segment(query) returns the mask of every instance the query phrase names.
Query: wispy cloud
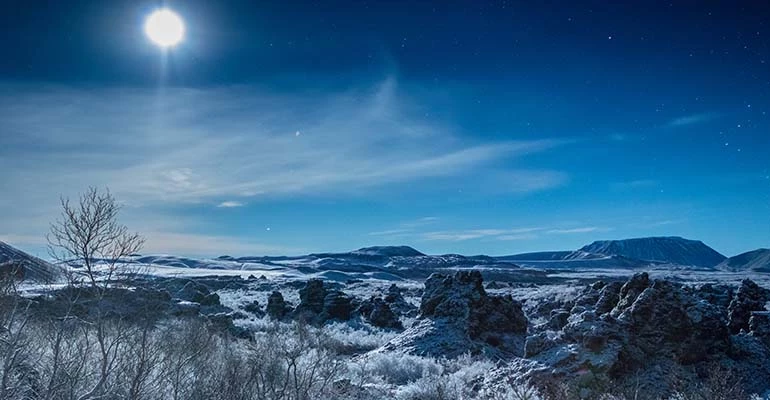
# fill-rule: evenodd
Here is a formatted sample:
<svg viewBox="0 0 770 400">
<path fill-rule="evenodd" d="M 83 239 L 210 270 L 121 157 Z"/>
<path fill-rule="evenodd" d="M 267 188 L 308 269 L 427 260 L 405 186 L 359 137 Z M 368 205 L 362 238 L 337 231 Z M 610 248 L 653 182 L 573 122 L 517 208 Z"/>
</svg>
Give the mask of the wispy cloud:
<svg viewBox="0 0 770 400">
<path fill-rule="evenodd" d="M 0 139 L 3 170 L 13 170 L 17 179 L 6 184 L 12 186 L 22 179 L 41 178 L 51 192 L 83 182 L 100 185 L 109 184 L 116 194 L 135 202 L 172 201 L 203 201 L 216 197 L 261 197 L 303 193 L 328 192 L 460 174 L 489 167 L 498 162 L 549 149 L 563 142 L 556 140 L 510 141 L 459 145 L 454 129 L 439 122 L 414 117 L 406 110 L 410 100 L 397 95 L 395 80 L 390 79 L 372 89 L 322 95 L 298 95 L 294 97 L 238 88 L 200 90 L 167 88 L 161 96 L 153 90 L 83 90 L 52 88 L 23 91 L 0 88 L 0 113 L 6 133 Z M 557 171 L 508 170 L 524 183 L 520 190 L 541 190 L 554 184 L 541 177 Z"/>
<path fill-rule="evenodd" d="M 242 207 L 246 204 L 245 203 L 237 201 L 224 201 L 217 205 L 218 208 L 233 208 Z"/>
<path fill-rule="evenodd" d="M 564 235 L 597 232 L 608 232 L 614 228 L 595 226 L 583 226 L 581 227 L 567 227 L 563 228 L 553 227 L 533 227 L 468 229 L 427 231 L 408 228 L 378 231 L 369 233 L 369 235 L 393 238 L 409 238 L 420 241 L 436 241 L 457 242 L 473 240 L 494 240 L 505 241 L 528 240 L 536 239 L 540 237 L 544 234 L 551 235 Z"/>
<path fill-rule="evenodd" d="M 415 228 L 433 224 L 437 223 L 441 219 L 437 217 L 427 216 L 429 217 L 424 217 L 411 221 L 402 222 L 399 226 L 406 228 Z"/>
<path fill-rule="evenodd" d="M 108 186 L 117 197 L 131 207 L 166 208 L 185 203 L 232 207 L 265 199 L 304 196 L 366 195 L 372 187 L 409 184 L 422 180 L 460 177 L 467 180 L 495 175 L 506 177 L 505 186 L 514 192 L 529 193 L 563 185 L 567 174 L 558 170 L 528 169 L 519 159 L 529 154 L 543 152 L 566 143 L 562 140 L 472 141 L 449 122 L 431 119 L 413 111 L 418 100 L 398 88 L 398 82 L 392 78 L 373 85 L 341 91 L 274 92 L 257 87 L 134 89 L 89 89 L 39 85 L 32 86 L 0 84 L 0 166 L 4 177 L 0 184 L 0 217 L 8 234 L 23 235 L 43 233 L 57 212 L 59 194 L 74 197 L 88 185 Z M 434 222 L 427 218 L 422 224 Z"/>
<path fill-rule="evenodd" d="M 666 219 L 656 220 L 647 218 L 647 221 L 640 222 L 636 222 L 630 225 L 630 226 L 638 228 L 654 228 L 663 227 L 685 223 L 688 220 L 683 218 L 679 219 Z"/>
<path fill-rule="evenodd" d="M 369 232 L 368 235 L 373 236 L 398 236 L 412 233 L 415 231 L 412 229 L 390 229 L 392 230 L 388 230 Z"/>
<path fill-rule="evenodd" d="M 533 239 L 537 237 L 536 232 L 540 231 L 544 228 L 534 228 L 492 229 L 479 229 L 448 231 L 443 231 L 425 232 L 420 234 L 421 239 L 427 241 L 461 241 L 486 238 L 496 240 L 516 240 Z"/>
<path fill-rule="evenodd" d="M 667 124 L 670 127 L 678 127 L 692 125 L 706 122 L 717 118 L 721 115 L 717 113 L 698 113 L 700 114 L 695 114 L 679 117 L 672 120 Z"/>
<path fill-rule="evenodd" d="M 585 227 L 568 228 L 560 229 L 550 229 L 545 233 L 552 234 L 575 234 L 595 232 L 607 232 L 612 230 L 612 228 L 591 226 Z"/>
</svg>

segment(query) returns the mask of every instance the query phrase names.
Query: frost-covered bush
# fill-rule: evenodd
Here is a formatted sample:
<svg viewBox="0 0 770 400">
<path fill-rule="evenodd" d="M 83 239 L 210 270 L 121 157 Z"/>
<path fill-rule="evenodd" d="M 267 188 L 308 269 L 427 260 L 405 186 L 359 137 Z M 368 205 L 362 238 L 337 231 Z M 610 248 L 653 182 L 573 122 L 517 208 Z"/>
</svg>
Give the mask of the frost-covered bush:
<svg viewBox="0 0 770 400">
<path fill-rule="evenodd" d="M 373 378 L 378 378 L 383 382 L 395 385 L 404 385 L 427 376 L 437 376 L 443 374 L 443 367 L 437 360 L 429 358 L 399 353 L 373 353 L 358 361 L 363 365 L 367 375 Z"/>
<path fill-rule="evenodd" d="M 487 389 L 483 389 L 478 395 L 478 399 L 489 400 L 546 400 L 546 398 L 540 394 L 540 392 L 531 386 L 523 385 L 513 385 L 503 388 L 497 388 L 493 390 Z"/>
<path fill-rule="evenodd" d="M 473 398 L 473 383 L 479 379 L 495 365 L 489 361 L 468 356 L 463 356 L 453 360 L 441 359 L 396 353 L 373 353 L 357 359 L 349 365 L 349 373 L 352 377 L 352 381 L 361 386 L 377 387 L 381 389 L 385 387 L 397 399 L 450 399 Z"/>
<path fill-rule="evenodd" d="M 332 339 L 338 343 L 340 353 L 355 354 L 370 351 L 382 346 L 399 334 L 393 331 L 380 329 L 364 323 L 357 319 L 344 322 L 334 322 L 323 327 L 322 331 Z"/>
</svg>

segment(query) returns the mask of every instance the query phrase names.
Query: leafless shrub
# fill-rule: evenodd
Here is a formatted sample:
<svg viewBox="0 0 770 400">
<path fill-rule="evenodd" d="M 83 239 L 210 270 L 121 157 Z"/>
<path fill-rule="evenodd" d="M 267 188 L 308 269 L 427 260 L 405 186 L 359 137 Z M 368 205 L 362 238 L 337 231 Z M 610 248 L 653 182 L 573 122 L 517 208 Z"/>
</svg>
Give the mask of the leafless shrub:
<svg viewBox="0 0 770 400">
<path fill-rule="evenodd" d="M 136 233 L 132 233 L 116 219 L 121 208 L 109 191 L 101 192 L 92 186 L 81 196 L 77 204 L 72 204 L 68 198 L 61 198 L 62 213 L 61 218 L 51 225 L 50 232 L 47 237 L 49 253 L 54 260 L 64 264 L 75 261 L 83 261 L 83 276 L 93 288 L 98 287 L 99 275 L 96 265 L 98 261 L 103 267 L 103 287 L 107 285 L 120 274 L 125 257 L 138 252 L 144 244 L 144 239 Z M 70 281 L 75 282 L 80 277 L 70 274 Z"/>
</svg>

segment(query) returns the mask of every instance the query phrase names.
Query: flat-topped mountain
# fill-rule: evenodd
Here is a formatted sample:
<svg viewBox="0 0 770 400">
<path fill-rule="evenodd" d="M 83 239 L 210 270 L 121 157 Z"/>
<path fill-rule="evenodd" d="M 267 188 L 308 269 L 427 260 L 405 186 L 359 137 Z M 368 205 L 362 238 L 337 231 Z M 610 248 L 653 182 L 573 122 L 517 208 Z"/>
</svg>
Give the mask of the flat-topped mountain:
<svg viewBox="0 0 770 400">
<path fill-rule="evenodd" d="M 620 256 L 637 260 L 669 263 L 687 266 L 708 267 L 713 267 L 725 260 L 726 257 L 700 241 L 687 239 L 680 237 L 649 237 L 618 240 L 610 240 L 596 241 L 580 249 L 566 258 L 583 259 L 597 254 L 609 256 Z"/>
</svg>

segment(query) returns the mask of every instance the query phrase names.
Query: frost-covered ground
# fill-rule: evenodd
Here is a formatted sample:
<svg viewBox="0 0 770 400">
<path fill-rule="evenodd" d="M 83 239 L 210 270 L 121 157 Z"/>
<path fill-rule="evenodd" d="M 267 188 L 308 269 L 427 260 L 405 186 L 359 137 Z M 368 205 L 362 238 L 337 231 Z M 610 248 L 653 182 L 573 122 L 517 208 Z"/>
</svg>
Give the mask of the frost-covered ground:
<svg viewBox="0 0 770 400">
<path fill-rule="evenodd" d="M 195 259 L 167 256 L 135 256 L 118 266 L 136 274 L 138 286 L 168 293 L 170 314 L 199 315 L 221 327 L 231 326 L 240 338 L 280 334 L 292 339 L 302 307 L 311 307 L 314 300 L 324 311 L 347 307 L 344 319 L 316 315 L 310 320 L 312 333 L 327 341 L 313 345 L 344 366 L 335 383 L 349 385 L 344 393 L 358 393 L 353 398 L 431 399 L 438 393 L 453 393 L 449 399 L 538 399 L 529 388 L 521 379 L 540 376 L 546 371 L 559 371 L 560 380 L 583 375 L 579 360 L 599 365 L 594 373 L 599 377 L 602 364 L 617 361 L 617 351 L 629 334 L 624 325 L 607 327 L 603 319 L 595 326 L 597 315 L 593 310 L 605 287 L 619 288 L 642 269 L 628 268 L 584 268 L 588 261 L 561 264 L 558 268 L 521 267 L 489 258 L 468 258 L 460 256 L 380 256 L 368 252 L 287 257 L 262 257 Z M 651 280 L 658 279 L 695 288 L 710 284 L 731 286 L 735 292 L 747 278 L 766 288 L 770 288 L 770 276 L 759 273 L 740 273 L 657 264 L 644 269 Z M 463 310 L 474 296 L 473 283 L 448 294 L 435 296 L 431 301 L 446 302 L 445 310 L 426 318 L 417 311 L 425 300 L 426 278 L 435 272 L 450 277 L 458 271 L 481 271 L 486 295 L 499 299 Z M 499 325 L 503 336 L 481 334 L 483 339 L 470 338 L 463 319 L 474 313 L 491 313 L 517 306 L 526 318 L 524 332 L 504 331 L 518 317 L 507 311 L 487 321 L 482 314 L 475 322 L 493 330 Z M 376 325 L 370 310 L 395 293 L 399 299 L 388 301 L 402 327 L 385 329 Z M 22 283 L 17 289 L 29 299 L 64 288 L 64 282 L 49 284 Z M 602 353 L 585 352 L 580 338 L 587 333 L 603 336 L 607 328 L 609 341 Z M 267 315 L 270 296 L 278 291 L 293 314 L 277 319 Z M 305 293 L 311 280 L 323 280 L 322 294 Z M 590 378 L 590 399 L 602 389 L 600 378 Z M 693 293 L 684 291 L 667 299 L 688 299 Z M 106 264 L 97 264 L 97 277 L 106 276 Z M 680 290 L 666 283 L 654 290 Z M 673 368 L 670 361 L 657 361 L 661 368 Z M 495 350 L 501 343 L 510 344 L 511 349 Z M 584 378 L 578 378 L 578 385 L 587 385 Z M 513 302 L 498 300 L 510 295 Z M 671 321 L 665 316 L 662 330 Z M 72 267 L 76 276 L 84 270 Z M 714 292 L 717 299 L 727 292 Z M 623 306 L 636 310 L 629 302 Z M 578 264 L 581 268 L 564 267 Z"/>
</svg>

